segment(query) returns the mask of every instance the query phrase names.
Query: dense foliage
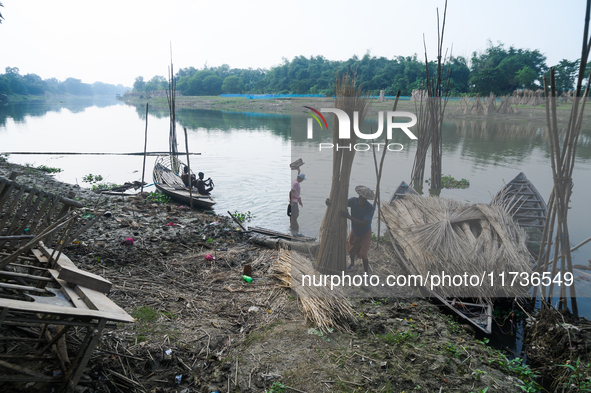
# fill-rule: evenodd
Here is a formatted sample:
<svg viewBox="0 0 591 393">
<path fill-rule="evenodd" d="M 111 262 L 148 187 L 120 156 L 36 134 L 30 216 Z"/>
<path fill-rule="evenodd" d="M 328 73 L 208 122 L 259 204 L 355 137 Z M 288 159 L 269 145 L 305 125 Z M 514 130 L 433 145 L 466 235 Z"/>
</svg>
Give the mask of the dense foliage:
<svg viewBox="0 0 591 393">
<path fill-rule="evenodd" d="M 332 61 L 320 56 L 310 57 L 298 56 L 290 61 L 284 58 L 282 63 L 269 69 L 239 69 L 224 65 L 217 67 L 204 66 L 202 70 L 191 67 L 180 69 L 176 75 L 178 92 L 187 96 L 230 94 L 315 94 L 334 95 L 334 79 L 344 72 L 357 73 L 357 80 L 363 90 L 376 94 L 383 89 L 386 95 L 395 95 L 399 89 L 402 95 L 410 96 L 413 89 L 422 89 L 427 74 L 424 61 L 416 56 L 397 56 L 392 59 L 372 56 L 369 52 L 360 58 L 355 56 L 345 61 Z M 474 52 L 470 60 L 463 57 L 451 57 L 445 62 L 444 75 L 451 68 L 450 92 L 452 96 L 468 95 L 509 94 L 518 89 L 541 89 L 543 76 L 549 71 L 545 56 L 537 50 L 506 48 L 501 42 L 496 45 L 489 41 L 486 49 L 480 53 Z M 564 59 L 556 66 L 556 79 L 559 92 L 572 89 L 575 77 L 578 72 L 578 62 Z M 155 77 L 147 83 L 139 76 L 134 85 L 134 91 L 146 91 L 167 88 L 163 77 Z M 436 72 L 436 62 L 429 62 L 429 74 L 433 76 Z"/>
<path fill-rule="evenodd" d="M 18 67 L 6 67 L 4 74 L 0 74 L 0 94 L 11 95 L 15 94 L 26 95 L 63 94 L 69 94 L 77 96 L 114 96 L 117 94 L 122 94 L 129 89 L 121 85 L 115 85 L 98 82 L 91 84 L 82 83 L 79 79 L 72 78 L 68 78 L 64 81 L 60 81 L 54 78 L 44 80 L 36 74 L 27 74 L 22 77 Z"/>
</svg>

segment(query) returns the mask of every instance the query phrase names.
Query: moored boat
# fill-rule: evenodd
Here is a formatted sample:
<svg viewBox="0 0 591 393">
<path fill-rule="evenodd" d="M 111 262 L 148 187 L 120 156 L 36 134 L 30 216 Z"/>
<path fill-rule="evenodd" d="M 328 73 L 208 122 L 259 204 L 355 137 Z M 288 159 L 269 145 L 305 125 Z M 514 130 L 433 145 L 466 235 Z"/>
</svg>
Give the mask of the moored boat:
<svg viewBox="0 0 591 393">
<path fill-rule="evenodd" d="M 158 157 L 155 163 L 153 173 L 153 178 L 154 184 L 159 191 L 176 201 L 187 205 L 191 205 L 191 199 L 193 207 L 205 209 L 212 209 L 216 202 L 208 195 L 200 195 L 195 187 L 191 190 L 183 184 L 182 180 L 178 173 L 184 168 L 185 164 L 176 157 L 168 155 Z"/>
<path fill-rule="evenodd" d="M 545 225 L 548 209 L 543 197 L 542 197 L 534 186 L 527 178 L 523 172 L 521 172 L 501 189 L 493 199 L 492 203 L 500 203 L 508 206 L 509 212 L 517 224 L 525 230 L 528 236 L 527 244 L 528 248 L 534 257 L 538 257 L 543 231 Z"/>
</svg>

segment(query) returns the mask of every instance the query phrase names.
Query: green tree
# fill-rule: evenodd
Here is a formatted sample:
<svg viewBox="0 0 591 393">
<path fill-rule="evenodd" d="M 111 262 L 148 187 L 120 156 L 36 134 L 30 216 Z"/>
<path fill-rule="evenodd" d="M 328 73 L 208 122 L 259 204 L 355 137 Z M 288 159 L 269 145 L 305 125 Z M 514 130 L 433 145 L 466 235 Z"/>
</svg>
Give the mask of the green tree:
<svg viewBox="0 0 591 393">
<path fill-rule="evenodd" d="M 135 81 L 133 85 L 133 89 L 138 92 L 144 91 L 146 83 L 144 80 L 143 76 L 139 76 L 135 78 Z"/>
<path fill-rule="evenodd" d="M 226 94 L 241 94 L 244 88 L 244 85 L 241 79 L 237 76 L 233 75 L 234 76 L 229 76 L 224 79 L 223 82 L 222 88 L 222 92 Z"/>
<path fill-rule="evenodd" d="M 579 69 L 580 60 L 570 61 L 563 59 L 555 67 L 555 76 L 556 88 L 559 94 L 574 89 L 575 79 L 578 73 Z"/>
<path fill-rule="evenodd" d="M 485 95 L 492 93 L 499 95 L 507 94 L 511 94 L 514 90 L 522 87 L 524 82 L 528 84 L 530 88 L 536 88 L 541 86 L 541 79 L 547 68 L 545 62 L 546 58 L 538 50 L 518 49 L 512 46 L 507 50 L 501 42 L 494 46 L 489 40 L 487 49 L 482 53 L 473 52 L 471 61 L 472 65 L 471 70 L 470 84 L 474 93 Z M 535 78 L 531 71 L 535 72 Z M 527 66 L 529 70 L 523 68 Z"/>
<path fill-rule="evenodd" d="M 538 74 L 528 66 L 526 64 L 522 69 L 517 72 L 515 78 L 520 85 L 522 87 L 526 89 L 535 89 L 534 81 L 538 78 Z"/>
<path fill-rule="evenodd" d="M 206 95 L 218 95 L 222 92 L 223 79 L 216 75 L 209 75 L 203 79 L 203 93 Z"/>
<path fill-rule="evenodd" d="M 147 82 L 146 82 L 144 87 L 144 91 L 148 92 L 149 91 L 166 89 L 168 85 L 168 84 L 166 80 L 163 76 L 154 76 L 154 77 Z"/>
</svg>

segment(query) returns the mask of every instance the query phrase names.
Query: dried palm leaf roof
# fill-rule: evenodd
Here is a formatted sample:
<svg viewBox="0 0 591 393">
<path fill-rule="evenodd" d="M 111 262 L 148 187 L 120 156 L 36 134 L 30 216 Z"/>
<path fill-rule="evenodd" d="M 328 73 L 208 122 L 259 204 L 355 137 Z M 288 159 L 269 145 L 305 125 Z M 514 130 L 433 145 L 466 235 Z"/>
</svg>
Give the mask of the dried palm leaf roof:
<svg viewBox="0 0 591 393">
<path fill-rule="evenodd" d="M 515 223 L 503 205 L 468 204 L 444 198 L 408 195 L 401 199 L 395 200 L 390 204 L 383 204 L 383 216 L 389 231 L 406 256 L 411 274 L 419 274 L 423 276 L 445 273 L 452 276 L 456 275 L 467 276 L 477 275 L 485 283 L 478 285 L 437 287 L 436 291 L 439 295 L 447 297 L 474 297 L 489 301 L 493 297 L 523 296 L 529 287 L 515 286 L 509 287 L 505 276 L 505 286 L 500 285 L 500 272 L 515 272 L 531 274 L 530 263 L 531 258 L 526 246 L 526 232 Z M 494 280 L 491 287 L 489 277 L 491 273 Z"/>
</svg>

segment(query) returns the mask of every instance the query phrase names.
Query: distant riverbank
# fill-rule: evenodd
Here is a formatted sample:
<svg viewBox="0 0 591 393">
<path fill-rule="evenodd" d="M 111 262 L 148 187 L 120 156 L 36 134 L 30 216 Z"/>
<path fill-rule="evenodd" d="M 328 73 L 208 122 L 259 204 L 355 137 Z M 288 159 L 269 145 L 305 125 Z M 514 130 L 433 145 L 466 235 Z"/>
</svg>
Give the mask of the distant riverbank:
<svg viewBox="0 0 591 393">
<path fill-rule="evenodd" d="M 332 97 L 316 98 L 287 98 L 265 99 L 249 99 L 242 97 L 196 96 L 178 96 L 175 103 L 177 108 L 205 109 L 244 112 L 277 113 L 288 114 L 295 110 L 300 112 L 303 105 L 317 108 L 326 107 L 332 107 L 334 101 Z M 544 125 L 546 121 L 545 105 L 534 106 L 524 105 L 513 106 L 517 113 L 499 113 L 491 111 L 487 114 L 467 112 L 459 99 L 453 98 L 448 101 L 445 113 L 446 118 L 462 119 L 469 120 L 484 119 L 499 120 L 524 121 Z M 168 103 L 166 97 L 157 97 L 149 99 L 142 99 L 134 97 L 122 99 L 126 104 L 135 105 L 143 105 L 147 103 L 154 107 L 168 108 Z M 371 112 L 385 111 L 392 110 L 394 100 L 388 100 L 384 102 L 371 101 Z M 420 103 L 413 101 L 406 101 L 400 100 L 398 105 L 397 110 L 417 113 Z M 564 117 L 567 122 L 572 103 L 560 104 L 557 109 L 559 116 Z M 586 116 L 591 121 L 591 112 L 587 111 Z"/>
</svg>

